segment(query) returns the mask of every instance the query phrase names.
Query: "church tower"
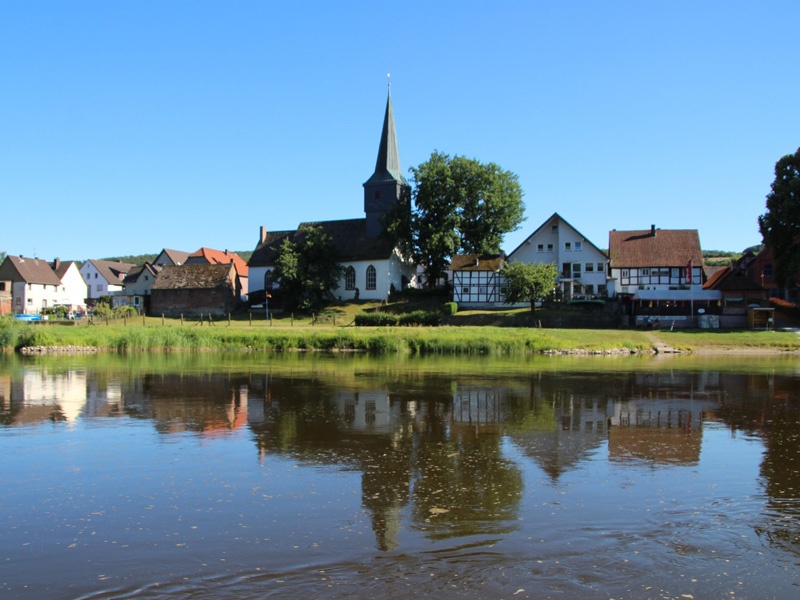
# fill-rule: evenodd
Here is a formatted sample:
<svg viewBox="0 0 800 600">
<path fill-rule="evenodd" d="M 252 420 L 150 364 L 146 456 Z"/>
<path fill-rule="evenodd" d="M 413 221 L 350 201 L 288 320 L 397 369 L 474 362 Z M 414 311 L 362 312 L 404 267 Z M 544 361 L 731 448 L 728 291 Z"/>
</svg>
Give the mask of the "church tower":
<svg viewBox="0 0 800 600">
<path fill-rule="evenodd" d="M 366 216 L 366 233 L 370 238 L 379 235 L 382 230 L 382 218 L 388 213 L 408 194 L 410 187 L 403 176 L 401 170 L 390 90 L 389 92 L 377 160 L 375 170 L 371 177 L 363 184 L 364 190 L 364 208 Z"/>
</svg>

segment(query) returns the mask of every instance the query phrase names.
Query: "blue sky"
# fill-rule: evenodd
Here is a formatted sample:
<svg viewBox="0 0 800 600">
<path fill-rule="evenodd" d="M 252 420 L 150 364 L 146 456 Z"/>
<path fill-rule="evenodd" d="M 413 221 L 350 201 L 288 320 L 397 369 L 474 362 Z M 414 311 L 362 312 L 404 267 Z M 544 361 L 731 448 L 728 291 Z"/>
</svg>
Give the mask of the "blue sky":
<svg viewBox="0 0 800 600">
<path fill-rule="evenodd" d="M 535 1 L 275 2 L 7 0 L 0 5 L 0 196 L 3 214 L 0 249 L 10 254 L 79 260 L 173 249 L 254 249 L 261 224 L 272 230 L 293 229 L 302 221 L 363 217 L 362 186 L 374 168 L 390 72 L 402 169 L 425 161 L 434 150 L 494 163 L 519 175 L 528 217 L 519 231 L 506 235 L 504 250 L 511 251 L 556 210 L 596 245 L 606 248 L 609 229 L 698 228 L 703 249 L 738 250 L 761 242 L 756 219 L 764 210 L 776 160 L 800 147 L 798 54 L 800 2 L 788 1 Z"/>
</svg>

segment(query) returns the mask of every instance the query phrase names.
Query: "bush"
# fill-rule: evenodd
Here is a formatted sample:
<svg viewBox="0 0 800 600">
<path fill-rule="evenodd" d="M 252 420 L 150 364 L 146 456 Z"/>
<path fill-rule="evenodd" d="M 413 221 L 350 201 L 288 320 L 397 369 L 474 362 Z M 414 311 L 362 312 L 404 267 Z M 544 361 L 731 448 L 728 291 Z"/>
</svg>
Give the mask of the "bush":
<svg viewBox="0 0 800 600">
<path fill-rule="evenodd" d="M 136 309 L 132 306 L 119 306 L 113 309 L 113 314 L 115 318 L 135 317 L 138 314 Z"/>
<path fill-rule="evenodd" d="M 446 302 L 443 307 L 443 314 L 446 316 L 451 316 L 457 314 L 458 310 L 458 304 L 455 302 Z"/>
<path fill-rule="evenodd" d="M 440 325 L 442 316 L 439 311 L 428 311 L 419 310 L 401 315 L 398 319 L 398 324 L 404 326 L 436 326 Z"/>
<path fill-rule="evenodd" d="M 398 324 L 398 319 L 394 315 L 378 312 L 380 313 L 363 313 L 355 316 L 355 324 L 358 326 L 371 326 L 375 327 L 380 326 L 393 326 Z"/>
</svg>

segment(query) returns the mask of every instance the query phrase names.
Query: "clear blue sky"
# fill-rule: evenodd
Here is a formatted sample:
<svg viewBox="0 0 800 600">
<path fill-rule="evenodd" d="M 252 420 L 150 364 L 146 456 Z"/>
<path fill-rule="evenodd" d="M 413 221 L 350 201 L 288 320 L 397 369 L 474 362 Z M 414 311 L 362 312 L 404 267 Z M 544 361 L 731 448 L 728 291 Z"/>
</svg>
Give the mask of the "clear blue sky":
<svg viewBox="0 0 800 600">
<path fill-rule="evenodd" d="M 525 195 L 527 221 L 504 241 L 509 252 L 556 210 L 601 249 L 607 246 L 609 229 L 698 228 L 703 249 L 740 250 L 761 241 L 757 226 L 778 158 L 800 147 L 799 1 L 782 1 L 454 1 L 356 2 L 180 1 L 4 1 L 0 6 L 0 249 L 10 254 L 79 260 L 173 249 L 254 249 L 260 224 L 271 230 L 294 229 L 302 221 L 363 217 L 362 186 L 374 169 L 390 72 L 402 170 L 425 161 L 434 150 L 492 162 L 518 174 Z"/>
</svg>

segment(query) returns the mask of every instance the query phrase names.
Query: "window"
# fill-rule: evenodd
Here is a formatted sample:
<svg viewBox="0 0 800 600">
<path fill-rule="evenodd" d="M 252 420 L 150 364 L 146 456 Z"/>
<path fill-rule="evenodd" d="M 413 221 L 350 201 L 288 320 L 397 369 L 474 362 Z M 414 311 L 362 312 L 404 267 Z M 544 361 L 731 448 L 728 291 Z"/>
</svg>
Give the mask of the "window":
<svg viewBox="0 0 800 600">
<path fill-rule="evenodd" d="M 572 263 L 572 270 L 573 278 L 580 278 L 581 276 L 581 263 Z"/>
<path fill-rule="evenodd" d="M 671 278 L 674 279 L 678 279 L 680 276 L 679 269 L 677 268 L 672 268 L 671 271 Z"/>
<path fill-rule="evenodd" d="M 543 252 L 544 250 L 544 244 L 538 244 L 537 249 L 538 252 Z"/>
<path fill-rule="evenodd" d="M 552 243 L 548 243 L 550 244 L 547 244 L 547 250 L 548 252 L 552 252 L 554 248 L 554 246 Z"/>
<path fill-rule="evenodd" d="M 462 290 L 462 294 L 465 295 L 469 295 L 470 291 L 470 288 L 468 287 L 463 287 Z"/>
<path fill-rule="evenodd" d="M 134 306 L 139 306 L 140 302 L 140 298 L 137 296 L 136 295 L 133 299 L 133 302 Z"/>
<path fill-rule="evenodd" d="M 103 288 L 102 284 L 97 284 L 96 287 L 96 291 L 101 292 Z"/>
<path fill-rule="evenodd" d="M 559 225 L 555 224 L 551 226 L 551 231 L 553 232 L 557 232 L 558 230 L 558 226 Z"/>
<path fill-rule="evenodd" d="M 605 270 L 605 264 L 601 262 L 598 262 L 597 265 L 597 271 L 600 272 L 604 272 Z"/>
<path fill-rule="evenodd" d="M 628 269 L 622 269 L 621 272 L 621 277 L 623 278 L 627 278 L 631 275 L 630 274 Z"/>
<path fill-rule="evenodd" d="M 590 295 L 594 295 L 594 286 L 595 285 L 589 284 L 585 286 L 586 290 L 586 293 Z"/>
<path fill-rule="evenodd" d="M 266 270 L 264 278 L 264 287 L 265 291 L 270 292 L 273 290 L 273 284 L 274 286 L 273 277 L 273 270 Z"/>
<path fill-rule="evenodd" d="M 566 251 L 571 251 L 572 249 L 571 242 L 565 242 L 565 243 L 564 247 Z"/>
<path fill-rule="evenodd" d="M 584 266 L 585 272 L 593 272 L 594 270 L 594 264 L 592 263 L 586 263 Z"/>
<path fill-rule="evenodd" d="M 149 275 L 145 275 L 145 281 L 149 281 Z"/>
<path fill-rule="evenodd" d="M 582 250 L 582 242 L 578 241 L 576 241 L 574 245 L 575 246 L 575 250 L 578 251 Z"/>
<path fill-rule="evenodd" d="M 32 303 L 32 298 L 27 298 L 27 303 L 28 305 L 32 305 L 33 301 Z"/>
<path fill-rule="evenodd" d="M 375 266 L 369 265 L 366 270 L 366 289 L 371 290 L 375 290 L 377 286 L 376 283 L 376 271 Z"/>
<path fill-rule="evenodd" d="M 346 268 L 345 275 L 345 290 L 354 290 L 356 287 L 356 276 L 355 269 L 351 266 Z"/>
<path fill-rule="evenodd" d="M 97 279 L 98 277 L 98 273 L 94 273 L 94 278 Z"/>
<path fill-rule="evenodd" d="M 0 291 L 6 291 L 6 282 L 0 282 Z"/>
<path fill-rule="evenodd" d="M 649 277 L 650 275 L 650 269 L 648 268 L 642 268 L 640 272 L 640 275 L 644 277 Z"/>
<path fill-rule="evenodd" d="M 763 275 L 766 277 L 771 277 L 773 274 L 773 268 L 771 264 L 765 264 L 763 268 Z"/>
</svg>

